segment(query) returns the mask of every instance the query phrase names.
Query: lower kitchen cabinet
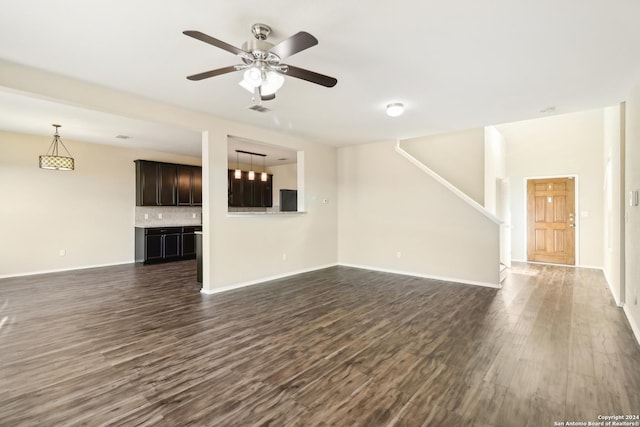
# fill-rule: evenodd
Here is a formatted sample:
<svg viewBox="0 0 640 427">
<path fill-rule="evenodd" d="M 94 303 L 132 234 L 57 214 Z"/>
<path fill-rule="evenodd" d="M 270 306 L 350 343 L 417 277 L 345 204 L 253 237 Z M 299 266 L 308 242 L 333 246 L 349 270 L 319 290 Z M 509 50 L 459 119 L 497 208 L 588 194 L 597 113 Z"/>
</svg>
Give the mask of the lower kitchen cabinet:
<svg viewBox="0 0 640 427">
<path fill-rule="evenodd" d="M 195 231 L 201 231 L 201 227 L 183 227 L 182 239 L 181 244 L 181 254 L 184 259 L 191 259 L 196 257 L 196 242 Z"/>
<path fill-rule="evenodd" d="M 195 258 L 195 231 L 201 231 L 202 227 L 196 226 L 187 226 L 185 227 L 164 227 L 144 228 L 136 227 L 135 232 L 135 258 L 137 262 L 142 262 L 145 264 L 174 261 Z"/>
</svg>

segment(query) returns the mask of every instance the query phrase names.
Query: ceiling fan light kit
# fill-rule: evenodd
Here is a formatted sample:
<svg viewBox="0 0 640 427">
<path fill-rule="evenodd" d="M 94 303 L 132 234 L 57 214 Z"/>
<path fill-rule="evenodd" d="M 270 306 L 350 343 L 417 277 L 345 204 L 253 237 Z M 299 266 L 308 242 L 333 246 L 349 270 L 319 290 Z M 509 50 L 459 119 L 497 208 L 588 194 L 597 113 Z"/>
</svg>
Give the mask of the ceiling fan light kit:
<svg viewBox="0 0 640 427">
<path fill-rule="evenodd" d="M 318 40 L 309 33 L 301 31 L 275 45 L 266 40 L 271 32 L 270 26 L 258 23 L 251 27 L 254 38 L 244 43 L 241 49 L 220 40 L 198 31 L 192 30 L 183 31 L 183 34 L 227 51 L 239 57 L 242 63 L 193 75 L 186 77 L 190 80 L 196 81 L 236 71 L 244 71 L 242 80 L 239 85 L 253 94 L 255 98 L 264 101 L 275 99 L 275 93 L 283 86 L 286 75 L 304 80 L 327 87 L 334 87 L 337 83 L 337 79 L 305 69 L 281 63 L 281 60 L 318 44 Z"/>
</svg>

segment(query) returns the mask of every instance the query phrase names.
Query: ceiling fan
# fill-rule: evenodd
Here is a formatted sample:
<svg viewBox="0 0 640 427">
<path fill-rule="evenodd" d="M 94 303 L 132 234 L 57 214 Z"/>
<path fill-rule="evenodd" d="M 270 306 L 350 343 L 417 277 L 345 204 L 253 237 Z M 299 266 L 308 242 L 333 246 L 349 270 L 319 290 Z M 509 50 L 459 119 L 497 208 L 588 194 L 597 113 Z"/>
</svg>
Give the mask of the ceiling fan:
<svg viewBox="0 0 640 427">
<path fill-rule="evenodd" d="M 281 63 L 281 60 L 318 44 L 318 40 L 309 33 L 301 31 L 275 45 L 266 40 L 272 29 L 264 24 L 257 23 L 250 27 L 255 38 L 244 43 L 241 49 L 203 33 L 199 31 L 191 30 L 183 31 L 183 34 L 227 51 L 239 57 L 243 63 L 188 76 L 188 80 L 197 81 L 232 72 L 244 70 L 243 80 L 239 84 L 254 94 L 255 98 L 265 101 L 275 99 L 275 93 L 284 83 L 284 75 L 301 79 L 327 87 L 334 87 L 337 83 L 337 79 L 315 72 L 290 65 Z"/>
</svg>

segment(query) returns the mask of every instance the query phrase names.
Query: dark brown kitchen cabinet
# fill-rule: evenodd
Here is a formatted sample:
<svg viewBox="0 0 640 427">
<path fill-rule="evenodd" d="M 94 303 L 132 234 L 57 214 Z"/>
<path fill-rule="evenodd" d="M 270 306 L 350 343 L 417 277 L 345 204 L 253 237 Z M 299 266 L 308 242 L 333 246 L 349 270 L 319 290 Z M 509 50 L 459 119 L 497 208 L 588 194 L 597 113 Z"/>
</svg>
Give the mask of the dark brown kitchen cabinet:
<svg viewBox="0 0 640 427">
<path fill-rule="evenodd" d="M 184 227 L 163 227 L 141 228 L 137 227 L 135 230 L 135 253 L 136 261 L 146 264 L 174 261 L 195 258 L 195 231 L 202 231 L 202 226 L 186 226 Z"/>
<path fill-rule="evenodd" d="M 201 227 L 183 227 L 182 235 L 181 248 L 181 257 L 184 259 L 191 259 L 196 257 L 196 240 L 195 231 L 201 231 Z"/>
<path fill-rule="evenodd" d="M 177 168 L 177 201 L 179 206 L 202 206 L 202 172 L 200 167 L 183 165 L 179 165 Z"/>
<path fill-rule="evenodd" d="M 159 179 L 158 188 L 158 205 L 163 206 L 175 206 L 177 198 L 177 165 L 165 164 L 160 163 L 158 166 L 158 175 Z"/>
<path fill-rule="evenodd" d="M 273 207 L 272 189 L 273 175 L 268 173 L 267 177 L 267 181 L 261 181 L 260 177 L 260 173 L 255 173 L 255 180 L 249 180 L 249 175 L 247 171 L 242 171 L 241 179 L 235 179 L 234 170 L 228 170 L 228 206 L 235 207 Z"/>
<path fill-rule="evenodd" d="M 200 167 L 143 160 L 136 160 L 136 206 L 202 206 L 202 176 Z"/>
<path fill-rule="evenodd" d="M 242 191 L 243 179 L 236 179 L 234 174 L 234 170 L 228 170 L 228 206 L 239 207 L 237 206 L 242 206 Z"/>
<path fill-rule="evenodd" d="M 202 206 L 202 168 L 194 166 L 192 169 L 193 174 L 192 177 L 192 206 Z"/>
<path fill-rule="evenodd" d="M 136 161 L 136 179 L 137 183 L 136 190 L 136 205 L 141 206 L 156 206 L 158 203 L 158 165 L 154 162 Z"/>
</svg>

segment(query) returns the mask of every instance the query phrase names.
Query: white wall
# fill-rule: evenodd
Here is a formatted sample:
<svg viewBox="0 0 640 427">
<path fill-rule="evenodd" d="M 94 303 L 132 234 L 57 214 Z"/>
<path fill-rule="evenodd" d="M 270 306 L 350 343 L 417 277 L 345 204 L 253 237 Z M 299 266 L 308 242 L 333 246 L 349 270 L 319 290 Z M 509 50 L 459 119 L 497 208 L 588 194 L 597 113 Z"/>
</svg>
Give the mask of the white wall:
<svg viewBox="0 0 640 427">
<path fill-rule="evenodd" d="M 577 220 L 576 238 L 578 245 L 576 264 L 589 267 L 602 267 L 604 242 L 603 197 L 604 174 L 603 159 L 603 109 L 561 115 L 495 126 L 506 138 L 507 170 L 511 185 L 512 225 L 512 252 L 514 260 L 526 260 L 526 197 L 525 178 L 555 176 L 577 175 L 579 187 L 575 194 L 579 203 L 576 214 Z M 588 218 L 581 217 L 581 212 L 588 212 Z"/>
<path fill-rule="evenodd" d="M 395 152 L 395 142 L 381 142 L 340 148 L 338 152 L 338 172 L 339 262 L 345 264 L 426 276 L 448 278 L 453 280 L 496 285 L 498 281 L 498 225 Z"/>
<path fill-rule="evenodd" d="M 429 168 L 480 204 L 484 205 L 484 128 L 461 131 L 403 140 L 402 147 L 410 154 Z"/>
<path fill-rule="evenodd" d="M 506 169 L 506 145 L 504 137 L 495 127 L 491 126 L 484 127 L 484 207 L 490 212 L 498 217 L 502 222 L 500 225 L 500 263 L 507 267 L 511 268 L 511 247 L 512 243 L 511 228 L 510 185 L 508 181 Z"/>
<path fill-rule="evenodd" d="M 604 150 L 603 154 L 604 170 L 604 228 L 604 241 L 603 266 L 605 275 L 617 304 L 620 305 L 624 300 L 624 270 L 623 266 L 624 242 L 623 232 L 624 218 L 624 199 L 622 186 L 624 182 L 623 146 L 624 142 L 624 105 L 615 105 L 604 109 Z"/>
<path fill-rule="evenodd" d="M 625 303 L 624 308 L 639 342 L 640 342 L 640 307 L 639 303 L 640 293 L 640 206 L 631 207 L 625 202 L 626 210 L 625 239 L 625 263 L 626 267 L 625 286 Z M 640 81 L 631 92 L 626 104 L 626 124 L 625 149 L 626 169 L 625 185 L 628 198 L 628 191 L 640 191 Z"/>
<path fill-rule="evenodd" d="M 484 129 L 484 207 L 490 212 L 497 216 L 497 181 L 506 178 L 506 149 L 504 137 L 494 126 L 489 126 Z"/>
<path fill-rule="evenodd" d="M 208 245 L 209 275 L 204 276 L 203 291 L 215 292 L 244 284 L 329 265 L 337 264 L 337 219 L 336 194 L 337 184 L 336 157 L 337 151 L 335 147 L 312 142 L 291 136 L 234 123 L 212 123 L 203 142 L 203 163 L 208 172 L 206 195 L 203 216 L 204 229 L 209 239 Z M 227 212 L 227 167 L 226 148 L 227 134 L 273 145 L 278 145 L 304 152 L 304 164 L 302 170 L 304 181 L 305 213 L 277 215 L 235 215 Z M 326 198 L 330 203 L 321 203 Z"/>
<path fill-rule="evenodd" d="M 213 116 L 158 102 L 145 98 L 5 61 L 0 59 L 0 86 L 56 101 L 130 117 L 164 123 L 203 132 L 203 209 L 203 290 L 210 291 L 283 274 L 291 273 L 337 262 L 337 237 L 336 182 L 336 148 L 275 132 L 224 120 Z M 304 149 L 306 161 L 304 168 L 306 198 L 303 202 L 308 213 L 286 216 L 238 217 L 227 214 L 227 134 L 287 147 L 296 151 Z M 282 253 L 288 253 L 287 261 L 282 261 Z M 329 204 L 320 204 L 323 198 L 328 198 Z M 298 190 L 302 186 L 298 179 Z"/>
<path fill-rule="evenodd" d="M 279 210 L 280 202 L 279 195 L 280 197 L 280 189 L 297 189 L 297 164 L 293 163 L 293 164 L 280 165 L 267 168 L 269 172 L 273 174 L 273 204 L 274 210 Z"/>
<path fill-rule="evenodd" d="M 69 269 L 100 265 L 134 262 L 135 167 L 132 160 L 143 159 L 198 165 L 201 159 L 158 152 L 119 148 L 70 140 L 64 141 L 75 159 L 75 171 L 57 171 L 38 169 L 38 156 L 45 153 L 52 138 L 0 131 L 0 193 L 4 199 L 0 206 L 0 217 L 5 225 L 0 252 L 0 277 L 46 271 Z M 66 250 L 66 256 L 59 256 L 60 250 Z"/>
</svg>

